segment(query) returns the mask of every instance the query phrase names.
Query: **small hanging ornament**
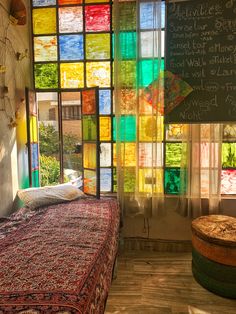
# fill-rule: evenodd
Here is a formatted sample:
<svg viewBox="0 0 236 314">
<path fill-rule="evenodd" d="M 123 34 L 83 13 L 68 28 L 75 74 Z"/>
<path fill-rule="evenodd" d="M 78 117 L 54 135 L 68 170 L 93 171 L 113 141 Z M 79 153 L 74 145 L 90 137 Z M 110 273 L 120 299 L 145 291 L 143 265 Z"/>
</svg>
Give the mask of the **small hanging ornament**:
<svg viewBox="0 0 236 314">
<path fill-rule="evenodd" d="M 26 18 L 27 14 L 26 8 L 22 0 L 11 0 L 10 11 L 10 19 L 13 24 L 20 25 L 25 25 L 27 20 Z"/>
</svg>

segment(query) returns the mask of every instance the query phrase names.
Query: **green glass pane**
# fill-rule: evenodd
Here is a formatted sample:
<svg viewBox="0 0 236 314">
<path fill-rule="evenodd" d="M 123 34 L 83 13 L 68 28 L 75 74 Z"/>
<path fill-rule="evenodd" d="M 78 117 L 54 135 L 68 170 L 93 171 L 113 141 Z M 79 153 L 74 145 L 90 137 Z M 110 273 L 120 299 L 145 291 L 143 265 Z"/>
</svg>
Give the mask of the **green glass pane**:
<svg viewBox="0 0 236 314">
<path fill-rule="evenodd" d="M 86 37 L 86 58 L 88 59 L 95 60 L 110 59 L 110 34 L 87 34 Z"/>
<path fill-rule="evenodd" d="M 142 87 L 146 87 L 156 79 L 157 79 L 160 70 L 164 70 L 164 60 L 162 59 L 160 65 L 158 60 L 154 60 L 148 59 L 150 60 L 141 60 L 139 63 L 139 86 Z"/>
<path fill-rule="evenodd" d="M 166 156 L 165 163 L 166 167 L 180 167 L 181 163 L 182 145 L 181 143 L 166 143 Z"/>
<path fill-rule="evenodd" d="M 84 116 L 83 119 L 83 140 L 86 141 L 95 141 L 96 139 L 96 118 L 93 116 Z"/>
<path fill-rule="evenodd" d="M 165 190 L 165 194 L 179 194 L 180 192 L 180 169 L 165 169 L 165 177 L 164 182 Z"/>
<path fill-rule="evenodd" d="M 32 171 L 32 187 L 38 187 L 40 186 L 39 179 L 39 170 L 34 170 L 36 171 Z"/>
<path fill-rule="evenodd" d="M 120 30 L 136 30 L 136 2 L 134 1 L 130 2 L 120 2 L 118 3 L 119 7 L 118 6 L 119 12 L 119 25 L 118 25 Z M 113 21 L 115 20 L 113 17 Z"/>
<path fill-rule="evenodd" d="M 43 89 L 50 88 L 58 88 L 58 68 L 57 64 L 35 64 L 34 67 L 35 84 L 35 88 Z"/>
<path fill-rule="evenodd" d="M 135 191 L 135 187 L 136 175 L 135 168 L 133 167 L 127 167 L 125 168 L 124 169 L 124 185 L 123 183 L 124 188 L 124 192 L 130 193 L 128 192 L 133 192 Z M 113 170 L 113 191 L 116 192 L 117 190 L 117 170 L 115 167 Z"/>
<path fill-rule="evenodd" d="M 121 87 L 133 87 L 133 89 L 136 85 L 136 61 L 122 61 L 120 64 L 120 81 Z"/>
<path fill-rule="evenodd" d="M 236 143 L 223 143 L 222 146 L 222 167 L 225 168 L 231 167 L 236 168 Z"/>
<path fill-rule="evenodd" d="M 118 128 L 120 132 L 119 133 L 119 138 L 121 141 L 128 142 L 132 142 L 136 140 L 136 117 L 131 115 L 129 116 L 121 116 L 119 120 L 119 123 Z M 115 142 L 117 138 L 116 129 L 116 119 L 114 116 L 113 121 L 113 138 Z"/>
<path fill-rule="evenodd" d="M 119 54 L 122 60 L 131 59 L 135 59 L 136 57 L 136 46 L 137 38 L 136 40 L 137 34 L 136 32 L 121 32 L 119 35 Z M 114 42 L 115 38 L 113 33 L 112 41 L 113 40 L 113 47 L 112 56 L 114 60 L 114 48 L 115 44 Z"/>
<path fill-rule="evenodd" d="M 115 167 L 113 170 L 113 191 L 116 192 L 117 192 L 117 170 Z"/>
</svg>

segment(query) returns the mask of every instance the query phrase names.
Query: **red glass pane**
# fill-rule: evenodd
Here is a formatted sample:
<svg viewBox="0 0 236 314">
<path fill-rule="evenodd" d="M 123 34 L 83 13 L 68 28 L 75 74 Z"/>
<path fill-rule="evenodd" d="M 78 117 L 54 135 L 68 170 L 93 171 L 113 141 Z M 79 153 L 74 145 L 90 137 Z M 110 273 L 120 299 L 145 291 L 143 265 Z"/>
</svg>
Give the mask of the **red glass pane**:
<svg viewBox="0 0 236 314">
<path fill-rule="evenodd" d="M 58 0 L 58 4 L 61 5 L 76 4 L 81 4 L 82 2 L 82 0 Z"/>
<path fill-rule="evenodd" d="M 110 5 L 90 5 L 85 7 L 85 15 L 86 31 L 109 31 L 110 29 Z"/>
<path fill-rule="evenodd" d="M 95 114 L 96 112 L 96 102 L 95 91 L 93 90 L 87 90 L 82 92 L 82 113 L 85 114 Z"/>
</svg>

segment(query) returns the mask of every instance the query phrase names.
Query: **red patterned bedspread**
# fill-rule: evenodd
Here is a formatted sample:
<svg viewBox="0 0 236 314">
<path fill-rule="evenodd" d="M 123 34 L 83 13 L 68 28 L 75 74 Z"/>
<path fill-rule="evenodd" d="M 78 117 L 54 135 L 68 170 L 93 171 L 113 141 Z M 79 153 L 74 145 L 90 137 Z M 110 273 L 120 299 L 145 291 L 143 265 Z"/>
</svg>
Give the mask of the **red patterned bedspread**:
<svg viewBox="0 0 236 314">
<path fill-rule="evenodd" d="M 10 220 L 0 224 L 0 314 L 11 313 L 31 314 L 52 313 L 68 314 L 75 313 L 103 313 L 106 299 L 111 281 L 113 265 L 117 251 L 119 223 L 119 211 L 116 199 L 105 198 L 98 200 L 84 199 L 67 203 L 42 208 L 33 212 L 23 209 L 12 216 Z"/>
</svg>

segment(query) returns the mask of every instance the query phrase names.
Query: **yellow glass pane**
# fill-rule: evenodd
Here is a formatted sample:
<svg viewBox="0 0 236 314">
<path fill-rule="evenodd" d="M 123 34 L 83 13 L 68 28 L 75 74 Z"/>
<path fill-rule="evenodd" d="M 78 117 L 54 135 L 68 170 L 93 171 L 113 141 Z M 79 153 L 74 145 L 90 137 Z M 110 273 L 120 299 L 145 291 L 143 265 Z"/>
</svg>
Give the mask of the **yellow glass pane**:
<svg viewBox="0 0 236 314">
<path fill-rule="evenodd" d="M 109 59 L 110 57 L 110 34 L 87 34 L 86 37 L 86 58 L 89 59 L 94 60 Z"/>
<path fill-rule="evenodd" d="M 131 167 L 135 167 L 136 165 L 136 143 L 121 143 L 120 151 L 121 157 L 121 165 L 124 166 Z M 117 166 L 116 145 L 114 142 L 113 147 L 113 166 Z"/>
<path fill-rule="evenodd" d="M 30 134 L 31 142 L 38 142 L 38 138 L 37 125 L 37 118 L 34 116 L 30 116 Z"/>
<path fill-rule="evenodd" d="M 80 63 L 63 63 L 60 65 L 61 77 L 61 87 L 64 88 L 83 88 L 84 86 L 84 65 L 81 61 Z"/>
<path fill-rule="evenodd" d="M 83 164 L 84 168 L 96 169 L 96 144 L 86 143 L 83 146 Z"/>
<path fill-rule="evenodd" d="M 100 141 L 110 141 L 111 139 L 111 118 L 109 117 L 100 117 L 99 122 L 100 120 Z"/>
<path fill-rule="evenodd" d="M 88 87 L 98 86 L 101 87 L 110 87 L 111 82 L 110 81 L 110 62 L 88 62 L 86 66 L 87 84 Z"/>
<path fill-rule="evenodd" d="M 157 193 L 162 193 L 163 191 L 163 170 L 161 169 L 157 169 L 145 168 L 143 169 L 139 169 L 139 192 L 150 193 L 154 192 Z"/>
<path fill-rule="evenodd" d="M 54 8 L 44 8 L 40 9 L 33 9 L 33 33 L 36 34 L 47 34 L 56 33 L 56 9 Z"/>
<path fill-rule="evenodd" d="M 139 140 L 142 141 L 162 141 L 163 139 L 163 117 L 159 117 L 147 116 L 140 116 L 139 121 Z"/>
</svg>

